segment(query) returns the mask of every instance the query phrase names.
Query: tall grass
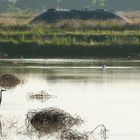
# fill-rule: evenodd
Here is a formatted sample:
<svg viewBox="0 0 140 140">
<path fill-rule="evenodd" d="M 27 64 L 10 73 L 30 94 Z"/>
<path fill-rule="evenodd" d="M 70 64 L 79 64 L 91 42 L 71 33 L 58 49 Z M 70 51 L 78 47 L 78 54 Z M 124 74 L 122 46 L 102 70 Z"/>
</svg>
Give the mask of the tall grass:
<svg viewBox="0 0 140 140">
<path fill-rule="evenodd" d="M 72 56 L 76 57 L 81 56 L 90 56 L 88 57 L 95 56 L 118 56 L 139 55 L 140 53 L 140 22 L 134 23 L 127 23 L 114 20 L 99 21 L 89 20 L 85 21 L 81 20 L 65 20 L 54 23 L 49 23 L 32 24 L 29 22 L 33 17 L 30 15 L 22 15 L 0 14 L 0 51 L 8 53 L 8 55 L 13 57 L 22 55 L 27 56 L 44 56 L 46 55 L 51 57 L 62 56 Z M 6 19 L 4 22 L 4 17 Z"/>
</svg>

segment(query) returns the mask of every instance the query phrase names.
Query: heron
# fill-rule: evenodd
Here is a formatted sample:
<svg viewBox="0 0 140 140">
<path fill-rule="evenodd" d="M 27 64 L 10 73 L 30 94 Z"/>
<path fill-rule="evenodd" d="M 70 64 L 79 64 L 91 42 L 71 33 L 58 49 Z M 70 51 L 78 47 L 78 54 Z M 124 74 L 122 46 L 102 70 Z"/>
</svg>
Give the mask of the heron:
<svg viewBox="0 0 140 140">
<path fill-rule="evenodd" d="M 3 89 L 1 89 L 0 94 L 0 105 L 2 101 L 2 92 L 7 90 Z"/>
</svg>

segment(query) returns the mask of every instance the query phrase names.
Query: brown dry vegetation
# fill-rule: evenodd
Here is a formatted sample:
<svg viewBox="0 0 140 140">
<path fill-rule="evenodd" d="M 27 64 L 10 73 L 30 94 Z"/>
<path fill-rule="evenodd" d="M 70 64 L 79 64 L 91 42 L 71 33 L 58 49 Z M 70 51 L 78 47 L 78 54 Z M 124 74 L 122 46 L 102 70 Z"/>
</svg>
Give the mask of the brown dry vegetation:
<svg viewBox="0 0 140 140">
<path fill-rule="evenodd" d="M 18 13 L 0 13 L 0 24 L 3 25 L 8 25 L 6 26 L 11 25 L 21 25 L 26 24 L 32 20 L 37 14 L 38 13 L 28 13 L 20 12 Z"/>
<path fill-rule="evenodd" d="M 22 82 L 21 81 L 21 80 L 15 76 L 10 74 L 2 74 L 0 77 L 0 86 L 5 87 L 14 87 Z"/>
<path fill-rule="evenodd" d="M 81 20 L 65 20 L 59 21 L 55 23 L 51 23 L 31 24 L 30 22 L 38 13 L 26 13 L 8 14 L 10 13 L 4 14 L 0 14 L 0 52 L 8 54 L 8 57 L 21 57 L 19 56 L 28 57 L 87 57 L 94 57 L 92 56 L 99 57 L 127 57 L 129 56 L 136 57 L 140 55 L 140 19 L 139 12 L 129 12 L 125 14 L 134 22 L 128 23 L 122 21 L 114 20 L 96 21 L 98 20 L 89 20 L 85 21 Z"/>
<path fill-rule="evenodd" d="M 53 108 L 49 108 L 38 110 L 29 110 L 27 114 L 26 123 L 28 133 L 31 134 L 37 133 L 37 132 L 41 134 L 42 133 L 43 135 L 43 133 L 47 135 L 47 134 L 51 134 L 54 133 L 59 132 L 64 129 L 68 129 L 72 127 L 73 126 L 77 125 L 81 125 L 83 122 L 83 120 L 78 116 L 74 116 L 74 117 L 67 112 L 58 108 L 55 108 L 51 107 Z"/>
<path fill-rule="evenodd" d="M 129 11 L 131 12 L 126 12 L 126 16 L 131 20 L 132 20 L 133 23 L 139 23 L 140 25 L 140 11 Z"/>
</svg>

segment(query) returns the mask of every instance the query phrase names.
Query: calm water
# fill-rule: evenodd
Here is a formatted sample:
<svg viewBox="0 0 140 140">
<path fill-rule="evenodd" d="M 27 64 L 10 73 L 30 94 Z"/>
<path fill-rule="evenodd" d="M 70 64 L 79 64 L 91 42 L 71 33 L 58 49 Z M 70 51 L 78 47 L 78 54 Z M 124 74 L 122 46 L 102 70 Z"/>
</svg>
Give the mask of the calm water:
<svg viewBox="0 0 140 140">
<path fill-rule="evenodd" d="M 76 114 L 82 117 L 85 121 L 84 125 L 77 129 L 81 131 L 92 131 L 97 125 L 104 124 L 109 131 L 107 134 L 110 140 L 140 140 L 140 60 L 92 60 L 93 59 L 85 60 L 81 60 L 75 59 L 71 60 L 61 59 L 33 59 L 35 60 L 30 59 L 26 60 L 23 59 L 19 60 L 0 60 L 0 73 L 9 73 L 14 74 L 25 79 L 25 83 L 17 86 L 17 87 L 7 90 L 3 95 L 3 100 L 0 109 L 0 114 L 2 129 L 3 139 L 13 140 L 32 139 L 22 133 L 24 129 L 26 115 L 29 109 L 35 109 L 51 107 L 57 107 L 66 111 L 72 114 L 72 115 Z M 29 93 L 36 93 L 43 90 L 47 91 L 50 94 L 57 96 L 57 98 L 54 98 L 41 102 L 38 100 L 31 100 L 29 97 Z M 105 70 L 101 69 L 103 64 L 107 66 Z M 49 140 L 54 140 L 54 137 L 50 137 Z M 40 138 L 33 137 L 33 140 Z M 43 140 L 46 138 L 42 137 L 41 139 Z"/>
</svg>

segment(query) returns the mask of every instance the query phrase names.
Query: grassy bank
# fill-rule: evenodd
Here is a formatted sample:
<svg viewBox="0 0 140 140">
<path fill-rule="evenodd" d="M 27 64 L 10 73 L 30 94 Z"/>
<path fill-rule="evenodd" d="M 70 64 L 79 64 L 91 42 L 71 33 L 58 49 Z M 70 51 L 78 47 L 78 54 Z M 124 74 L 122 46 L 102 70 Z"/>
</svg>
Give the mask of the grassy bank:
<svg viewBox="0 0 140 140">
<path fill-rule="evenodd" d="M 32 16 L 27 14 L 23 15 L 8 15 L 6 16 L 2 14 L 0 16 L 0 52 L 8 53 L 8 57 L 22 57 L 20 56 L 27 57 L 139 57 L 140 51 L 140 22 L 133 23 L 129 23 L 119 22 L 115 20 L 99 21 L 88 20 L 88 21 L 77 20 L 73 20 L 61 21 L 53 24 L 51 23 L 44 23 L 36 25 L 31 24 L 28 22 L 32 20 Z M 2 17 L 9 19 L 10 18 L 12 22 L 5 22 Z"/>
</svg>

